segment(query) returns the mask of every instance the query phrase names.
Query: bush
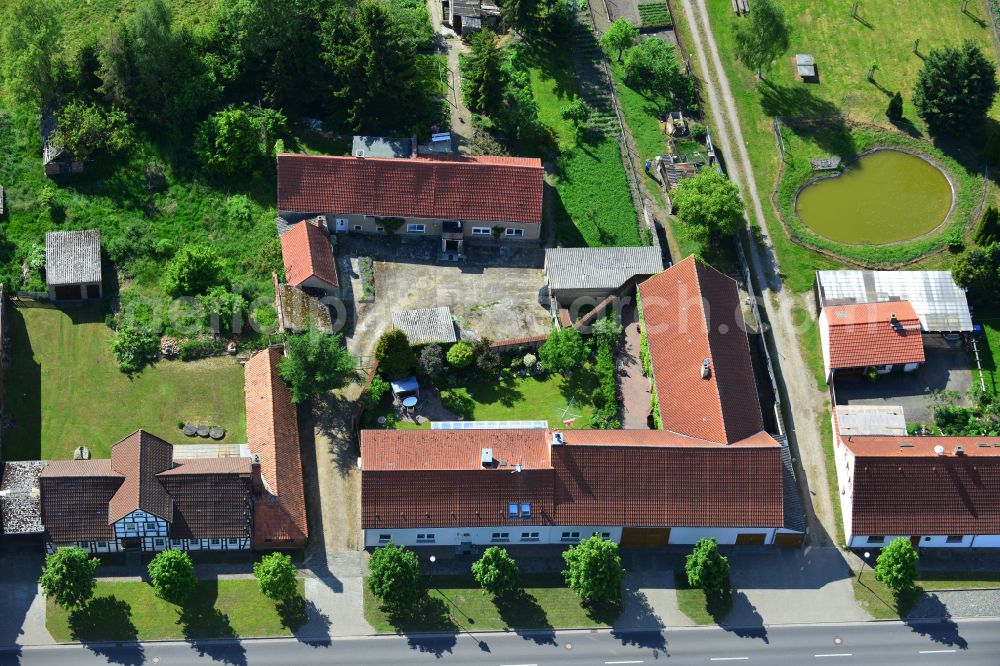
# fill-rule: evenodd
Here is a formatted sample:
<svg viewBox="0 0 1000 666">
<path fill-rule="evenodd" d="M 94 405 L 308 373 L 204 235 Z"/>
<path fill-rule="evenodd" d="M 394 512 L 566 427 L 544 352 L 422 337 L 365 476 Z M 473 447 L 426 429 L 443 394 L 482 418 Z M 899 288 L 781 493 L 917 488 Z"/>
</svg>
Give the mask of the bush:
<svg viewBox="0 0 1000 666">
<path fill-rule="evenodd" d="M 690 136 L 696 141 L 704 143 L 708 135 L 708 130 L 706 126 L 700 123 L 692 123 L 690 126 Z"/>
<path fill-rule="evenodd" d="M 523 358 L 523 363 L 525 368 L 529 370 L 529 371 L 533 369 L 537 362 L 537 358 L 534 354 L 530 353 L 526 353 Z"/>
<path fill-rule="evenodd" d="M 573 590 L 587 603 L 599 603 L 619 600 L 621 594 L 620 585 L 625 576 L 625 570 L 622 565 L 617 543 L 603 539 L 595 533 L 591 538 L 581 542 L 563 552 L 563 558 L 568 568 L 562 572 L 568 587 Z"/>
<path fill-rule="evenodd" d="M 376 344 L 375 355 L 380 373 L 389 380 L 401 379 L 410 376 L 416 364 L 416 357 L 405 333 L 401 329 L 392 328 L 383 333 Z"/>
<path fill-rule="evenodd" d="M 450 389 L 442 394 L 441 399 L 443 407 L 449 411 L 465 419 L 472 419 L 474 412 L 475 402 L 466 389 L 461 387 Z"/>
<path fill-rule="evenodd" d="M 686 558 L 685 567 L 688 584 L 693 587 L 700 588 L 709 593 L 723 593 L 729 589 L 730 566 L 728 559 L 719 552 L 717 541 L 713 538 L 709 539 L 703 538 L 697 541 L 692 551 Z"/>
<path fill-rule="evenodd" d="M 390 543 L 375 549 L 370 558 L 369 563 L 370 574 L 367 580 L 369 590 L 384 604 L 390 607 L 400 609 L 417 598 L 420 590 L 419 571 L 419 563 L 415 554 L 405 548 Z"/>
<path fill-rule="evenodd" d="M 150 578 L 150 582 L 156 596 L 174 604 L 182 604 L 194 589 L 197 583 L 194 570 L 194 566 L 188 553 L 179 550 L 169 549 L 158 553 L 149 564 L 147 570 Z"/>
<path fill-rule="evenodd" d="M 515 590 L 518 586 L 519 572 L 516 562 L 508 553 L 505 548 L 494 546 L 485 550 L 481 558 L 472 565 L 471 569 L 476 582 L 486 591 L 496 596 L 501 596 Z"/>
<path fill-rule="evenodd" d="M 1000 212 L 995 206 L 988 206 L 983 212 L 975 233 L 975 241 L 978 245 L 983 246 L 991 245 L 1000 241 Z"/>
<path fill-rule="evenodd" d="M 418 364 L 419 372 L 435 383 L 441 380 L 444 370 L 444 355 L 442 349 L 439 345 L 434 344 L 427 346 L 421 351 Z"/>
<path fill-rule="evenodd" d="M 472 345 L 465 341 L 459 341 L 450 347 L 446 355 L 448 364 L 455 368 L 459 369 L 468 367 L 472 363 L 474 356 L 474 351 Z"/>
<path fill-rule="evenodd" d="M 297 576 L 297 571 L 293 564 L 290 556 L 280 553 L 273 553 L 264 557 L 253 565 L 253 573 L 258 582 L 261 593 L 270 599 L 278 601 L 285 601 L 298 597 Z"/>
<path fill-rule="evenodd" d="M 347 351 L 341 334 L 330 335 L 315 329 L 311 329 L 305 333 L 291 337 L 285 341 L 285 355 L 278 363 L 278 373 L 289 387 L 292 394 L 292 401 L 297 404 L 309 398 L 331 390 L 341 388 L 358 379 L 358 374 L 353 356 Z"/>
<path fill-rule="evenodd" d="M 367 409 L 373 409 L 377 407 L 384 396 L 391 388 L 390 384 L 386 381 L 378 374 L 376 374 L 364 395 L 364 404 Z"/>
<path fill-rule="evenodd" d="M 886 111 L 886 115 L 890 120 L 897 121 L 901 120 L 903 117 L 903 102 L 901 94 L 898 90 L 891 98 Z"/>
<path fill-rule="evenodd" d="M 221 263 L 215 250 L 207 246 L 195 245 L 184 246 L 164 268 L 162 285 L 167 294 L 174 296 L 193 296 L 206 293 L 210 288 L 220 284 Z"/>
<path fill-rule="evenodd" d="M 474 343 L 473 350 L 477 369 L 489 374 L 494 374 L 499 371 L 502 365 L 502 360 L 498 352 L 492 348 L 492 341 L 488 338 L 482 338 Z"/>
<path fill-rule="evenodd" d="M 121 371 L 130 374 L 140 371 L 157 354 L 159 347 L 159 338 L 150 332 L 146 328 L 131 322 L 126 322 L 118 330 L 111 342 L 111 349 L 116 358 Z"/>
<path fill-rule="evenodd" d="M 582 337 L 578 330 L 572 327 L 567 327 L 552 333 L 539 350 L 539 356 L 546 369 L 556 372 L 565 373 L 577 368 L 583 363 L 586 354 Z"/>
<path fill-rule="evenodd" d="M 196 338 L 185 340 L 180 343 L 179 352 L 179 358 L 184 361 L 188 361 L 221 353 L 225 350 L 225 344 L 223 340 L 216 338 Z"/>
</svg>

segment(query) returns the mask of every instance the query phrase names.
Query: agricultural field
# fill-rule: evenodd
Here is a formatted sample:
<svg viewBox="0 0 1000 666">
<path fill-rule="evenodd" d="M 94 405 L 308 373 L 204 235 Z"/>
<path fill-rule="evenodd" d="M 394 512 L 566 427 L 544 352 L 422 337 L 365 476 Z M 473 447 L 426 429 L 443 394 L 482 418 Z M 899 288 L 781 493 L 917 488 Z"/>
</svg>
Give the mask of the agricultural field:
<svg viewBox="0 0 1000 666">
<path fill-rule="evenodd" d="M 640 27 L 644 29 L 669 29 L 672 25 L 671 17 L 665 2 L 642 3 L 638 4 L 638 10 L 641 23 Z"/>
</svg>

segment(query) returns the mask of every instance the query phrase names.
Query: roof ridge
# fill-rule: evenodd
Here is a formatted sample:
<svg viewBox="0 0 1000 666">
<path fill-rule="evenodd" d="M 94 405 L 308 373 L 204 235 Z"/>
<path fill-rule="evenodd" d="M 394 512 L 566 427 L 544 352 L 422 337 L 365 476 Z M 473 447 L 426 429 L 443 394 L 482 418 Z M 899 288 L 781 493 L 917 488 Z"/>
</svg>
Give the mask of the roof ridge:
<svg viewBox="0 0 1000 666">
<path fill-rule="evenodd" d="M 709 380 L 712 384 L 714 394 L 720 416 L 725 444 L 729 443 L 730 435 L 726 413 L 722 403 L 722 397 L 718 385 L 715 365 L 715 356 L 709 320 L 709 313 L 706 304 L 708 300 L 702 287 L 700 270 L 703 266 L 694 255 L 689 255 L 694 265 L 694 274 L 699 296 L 702 312 L 702 322 L 704 326 L 706 343 L 708 350 L 710 365 L 710 375 Z"/>
</svg>

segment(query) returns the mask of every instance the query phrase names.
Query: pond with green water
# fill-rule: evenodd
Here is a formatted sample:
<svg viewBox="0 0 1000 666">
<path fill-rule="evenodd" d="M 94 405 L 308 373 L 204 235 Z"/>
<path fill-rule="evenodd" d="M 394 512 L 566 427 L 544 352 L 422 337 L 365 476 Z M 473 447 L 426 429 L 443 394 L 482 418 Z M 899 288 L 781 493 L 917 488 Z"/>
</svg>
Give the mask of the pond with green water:
<svg viewBox="0 0 1000 666">
<path fill-rule="evenodd" d="M 858 158 L 839 176 L 818 181 L 801 189 L 796 202 L 797 215 L 805 225 L 825 238 L 847 244 L 883 244 L 911 239 L 930 232 L 944 221 L 952 205 L 952 193 L 949 181 L 939 169 L 924 159 L 897 150 L 881 150 Z"/>
</svg>

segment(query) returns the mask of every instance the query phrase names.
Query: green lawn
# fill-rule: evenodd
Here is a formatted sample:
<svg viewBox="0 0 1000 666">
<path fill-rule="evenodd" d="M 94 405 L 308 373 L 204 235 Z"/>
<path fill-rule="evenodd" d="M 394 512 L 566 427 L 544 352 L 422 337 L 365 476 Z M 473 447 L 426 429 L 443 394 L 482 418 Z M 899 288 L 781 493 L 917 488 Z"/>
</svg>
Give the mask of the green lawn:
<svg viewBox="0 0 1000 666">
<path fill-rule="evenodd" d="M 588 366 L 582 371 L 578 371 L 569 379 L 554 373 L 539 377 L 519 377 L 500 379 L 490 377 L 474 376 L 463 385 L 475 402 L 474 411 L 470 420 L 484 421 L 503 420 L 548 420 L 551 426 L 560 425 L 564 420 L 575 418 L 572 428 L 586 428 L 593 412 L 591 395 L 598 386 L 598 380 Z M 380 416 L 386 416 L 388 420 L 384 427 L 407 429 L 419 427 L 407 422 L 397 421 L 392 415 L 391 397 L 386 396 L 377 410 L 370 410 L 364 415 L 366 427 L 379 427 L 376 420 Z M 421 427 L 430 428 L 428 422 Z"/>
<path fill-rule="evenodd" d="M 785 14 L 792 26 L 791 48 L 767 74 L 770 84 L 758 84 L 755 75 L 730 57 L 722 57 L 737 105 L 761 200 L 765 200 L 765 212 L 771 240 L 775 244 L 786 286 L 799 293 L 812 287 L 812 271 L 838 267 L 839 263 L 791 243 L 781 228 L 771 206 L 767 206 L 779 172 L 780 161 L 772 129 L 772 116 L 826 116 L 839 113 L 857 121 L 888 125 L 883 113 L 889 96 L 865 79 L 872 59 L 881 63 L 874 80 L 886 91 L 903 91 L 905 117 L 921 127 L 911 103 L 913 83 L 922 61 L 913 52 L 914 39 L 920 38 L 920 53 L 926 53 L 934 47 L 970 39 L 984 47 L 990 56 L 997 60 L 985 2 L 972 2 L 970 11 L 986 21 L 983 26 L 961 13 L 959 3 L 943 5 L 935 0 L 908 0 L 904 2 L 862 3 L 860 13 L 870 27 L 850 18 L 851 3 L 840 0 L 783 0 Z M 708 0 L 709 15 L 717 43 L 722 54 L 734 53 L 734 17 L 730 0 Z M 796 53 L 811 53 L 818 62 L 820 84 L 795 83 L 792 63 Z M 820 156 L 831 153 L 828 134 L 802 132 L 802 140 L 811 144 L 808 151 Z M 688 26 L 680 25 L 682 35 L 689 34 Z M 676 12 L 681 24 L 684 12 Z M 992 117 L 1000 117 L 995 106 Z"/>
<path fill-rule="evenodd" d="M 66 459 L 78 445 L 88 445 L 94 458 L 108 457 L 111 445 L 140 427 L 175 444 L 192 443 L 177 429 L 177 420 L 209 425 L 219 425 L 226 429 L 225 442 L 246 442 L 245 410 L 242 367 L 229 356 L 190 362 L 162 361 L 131 378 L 119 371 L 109 347 L 111 334 L 97 306 L 62 310 L 46 307 L 7 307 L 11 340 L 11 364 L 6 375 L 7 409 L 15 423 L 4 439 L 4 455 L 9 459 Z"/>
<path fill-rule="evenodd" d="M 817 418 L 817 425 L 821 438 L 824 453 L 826 477 L 829 492 L 834 512 L 833 518 L 835 531 L 834 537 L 836 545 L 840 547 L 846 546 L 841 504 L 833 440 L 832 415 L 829 410 L 823 410 Z"/>
<path fill-rule="evenodd" d="M 996 395 L 1000 395 L 1000 371 L 997 367 L 997 361 L 1000 357 L 1000 318 L 988 318 L 984 319 L 977 319 L 975 323 L 981 324 L 985 335 L 977 343 L 983 370 L 983 376 L 987 390 Z"/>
<path fill-rule="evenodd" d="M 732 607 L 732 596 L 720 597 L 709 597 L 703 589 L 688 587 L 686 576 L 683 572 L 678 572 L 675 577 L 676 583 L 676 593 L 678 609 L 696 624 L 701 625 L 707 625 L 718 624 L 725 620 Z"/>
<path fill-rule="evenodd" d="M 634 246 L 640 244 L 636 216 L 617 140 L 612 137 L 587 135 L 579 138 L 571 124 L 561 117 L 562 108 L 577 96 L 578 86 L 567 46 L 563 44 L 540 44 L 528 54 L 529 71 L 533 93 L 539 108 L 539 120 L 552 131 L 560 152 L 557 162 L 555 187 L 559 198 L 555 203 L 556 225 L 560 246 Z"/>
<path fill-rule="evenodd" d="M 178 639 L 291 636 L 291 629 L 302 622 L 302 608 L 287 609 L 264 597 L 259 591 L 257 581 L 250 579 L 200 580 L 191 601 L 181 607 L 156 598 L 150 585 L 144 582 L 98 582 L 89 605 L 69 613 L 50 600 L 46 601 L 46 627 L 56 642 L 140 641 Z M 300 595 L 304 586 L 299 582 Z"/>
<path fill-rule="evenodd" d="M 62 6 L 61 12 L 66 38 L 63 46 L 68 49 L 75 48 L 88 39 L 97 39 L 106 37 L 108 26 L 112 23 L 131 14 L 142 1 L 139 0 L 59 0 L 57 4 Z M 166 0 L 176 20 L 181 24 L 195 29 L 206 26 L 214 18 L 218 4 L 215 0 Z"/>
<path fill-rule="evenodd" d="M 816 382 L 817 390 L 826 391 L 827 387 L 821 342 L 819 332 L 819 325 L 818 318 L 814 317 L 806 307 L 799 305 L 794 305 L 792 314 L 793 322 L 798 330 L 803 354 Z"/>
<path fill-rule="evenodd" d="M 392 633 L 426 631 L 478 631 L 528 629 L 584 628 L 608 626 L 618 617 L 618 609 L 603 609 L 591 614 L 581 606 L 580 600 L 574 592 L 564 586 L 561 575 L 522 575 L 523 592 L 505 599 L 494 600 L 492 596 L 484 591 L 469 577 L 437 577 L 426 579 L 426 591 L 420 601 L 404 614 L 394 613 L 384 610 L 365 584 L 364 615 L 367 622 L 379 633 Z"/>
<path fill-rule="evenodd" d="M 876 619 L 904 619 L 919 598 L 921 590 L 930 590 L 976 588 L 1000 588 L 1000 572 L 920 572 L 915 589 L 897 597 L 883 584 L 875 580 L 874 572 L 867 565 L 860 577 L 854 574 L 853 581 L 855 597 L 861 607 L 867 611 Z"/>
</svg>

